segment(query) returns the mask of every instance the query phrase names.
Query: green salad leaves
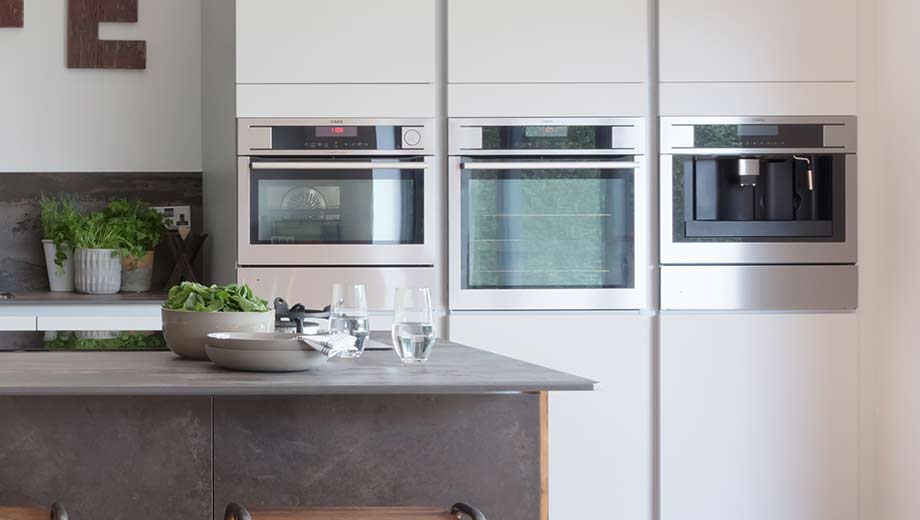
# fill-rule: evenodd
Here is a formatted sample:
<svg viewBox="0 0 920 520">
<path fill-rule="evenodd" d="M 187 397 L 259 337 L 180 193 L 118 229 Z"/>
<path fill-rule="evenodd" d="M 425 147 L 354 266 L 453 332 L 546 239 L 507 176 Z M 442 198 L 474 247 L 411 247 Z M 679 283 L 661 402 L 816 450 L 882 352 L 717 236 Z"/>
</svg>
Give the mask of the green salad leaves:
<svg viewBox="0 0 920 520">
<path fill-rule="evenodd" d="M 255 296 L 249 286 L 233 284 L 225 286 L 213 285 L 209 287 L 201 284 L 186 281 L 169 289 L 168 298 L 164 305 L 164 309 L 203 312 L 265 312 L 270 310 L 268 302 Z"/>
</svg>

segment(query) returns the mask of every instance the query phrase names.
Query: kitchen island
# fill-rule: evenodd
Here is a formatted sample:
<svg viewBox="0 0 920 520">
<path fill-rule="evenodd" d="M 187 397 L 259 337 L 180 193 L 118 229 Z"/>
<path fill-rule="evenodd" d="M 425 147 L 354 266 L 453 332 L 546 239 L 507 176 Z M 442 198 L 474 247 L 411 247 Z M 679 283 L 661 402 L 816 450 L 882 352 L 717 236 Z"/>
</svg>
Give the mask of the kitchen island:
<svg viewBox="0 0 920 520">
<path fill-rule="evenodd" d="M 168 352 L 8 352 L 0 356 L 0 504 L 38 504 L 64 502 L 75 519 L 109 520 L 143 515 L 187 520 L 220 518 L 227 502 L 276 506 L 311 505 L 448 505 L 461 499 L 481 508 L 489 518 L 538 520 L 546 513 L 546 392 L 591 390 L 595 382 L 461 345 L 439 340 L 428 364 L 403 366 L 392 351 L 368 351 L 359 360 L 334 359 L 321 370 L 299 373 L 265 374 L 225 371 L 207 362 L 183 361 Z M 375 339 L 388 342 L 386 334 L 375 334 Z"/>
</svg>

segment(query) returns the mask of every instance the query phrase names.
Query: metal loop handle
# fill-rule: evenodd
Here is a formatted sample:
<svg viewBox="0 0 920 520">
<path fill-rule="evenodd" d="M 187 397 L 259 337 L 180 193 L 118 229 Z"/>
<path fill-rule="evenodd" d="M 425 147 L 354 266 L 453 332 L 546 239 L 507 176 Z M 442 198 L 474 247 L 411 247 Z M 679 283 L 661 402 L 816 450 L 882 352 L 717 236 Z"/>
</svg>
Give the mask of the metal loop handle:
<svg viewBox="0 0 920 520">
<path fill-rule="evenodd" d="M 636 169 L 641 166 L 638 162 L 626 161 L 528 161 L 502 162 L 494 162 L 485 161 L 481 162 L 464 162 L 460 164 L 462 169 L 473 170 L 509 170 L 526 169 L 549 170 L 570 169 L 574 170 L 595 169 Z"/>
<path fill-rule="evenodd" d="M 50 516 L 51 520 L 68 520 L 68 514 L 64 506 L 59 503 L 54 503 L 51 507 L 51 511 Z"/>
<path fill-rule="evenodd" d="M 227 505 L 224 520 L 252 520 L 250 513 L 242 506 L 236 503 L 232 502 Z"/>
<path fill-rule="evenodd" d="M 271 161 L 251 162 L 251 168 L 254 170 L 345 170 L 368 169 L 427 169 L 427 164 L 422 162 L 412 162 L 408 161 L 404 162 L 394 161 L 383 162 L 363 161 L 331 161 L 317 162 L 307 161 L 293 162 Z"/>
<path fill-rule="evenodd" d="M 473 520 L 486 520 L 484 514 L 474 507 L 464 503 L 457 503 L 451 507 L 451 515 L 461 518 L 460 514 L 466 515 Z"/>
</svg>

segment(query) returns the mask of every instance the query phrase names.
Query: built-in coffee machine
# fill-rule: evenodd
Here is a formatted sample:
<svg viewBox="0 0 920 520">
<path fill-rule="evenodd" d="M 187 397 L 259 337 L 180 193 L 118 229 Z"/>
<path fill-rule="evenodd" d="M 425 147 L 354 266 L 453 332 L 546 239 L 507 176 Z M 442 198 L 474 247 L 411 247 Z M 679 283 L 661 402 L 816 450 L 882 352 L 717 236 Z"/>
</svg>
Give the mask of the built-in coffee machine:
<svg viewBox="0 0 920 520">
<path fill-rule="evenodd" d="M 853 309 L 857 307 L 856 117 L 740 117 L 736 118 L 662 118 L 660 203 L 661 308 L 666 309 L 741 309 L 812 310 Z"/>
</svg>

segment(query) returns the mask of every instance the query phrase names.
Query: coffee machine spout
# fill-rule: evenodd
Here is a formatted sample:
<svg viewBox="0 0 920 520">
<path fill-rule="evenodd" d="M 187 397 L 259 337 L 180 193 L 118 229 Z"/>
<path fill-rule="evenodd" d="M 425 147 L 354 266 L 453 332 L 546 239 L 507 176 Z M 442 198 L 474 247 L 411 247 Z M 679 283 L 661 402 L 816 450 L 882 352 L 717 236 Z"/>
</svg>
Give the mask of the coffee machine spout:
<svg viewBox="0 0 920 520">
<path fill-rule="evenodd" d="M 739 185 L 743 187 L 748 186 L 756 186 L 760 175 L 760 159 L 742 158 L 738 160 Z"/>
</svg>

